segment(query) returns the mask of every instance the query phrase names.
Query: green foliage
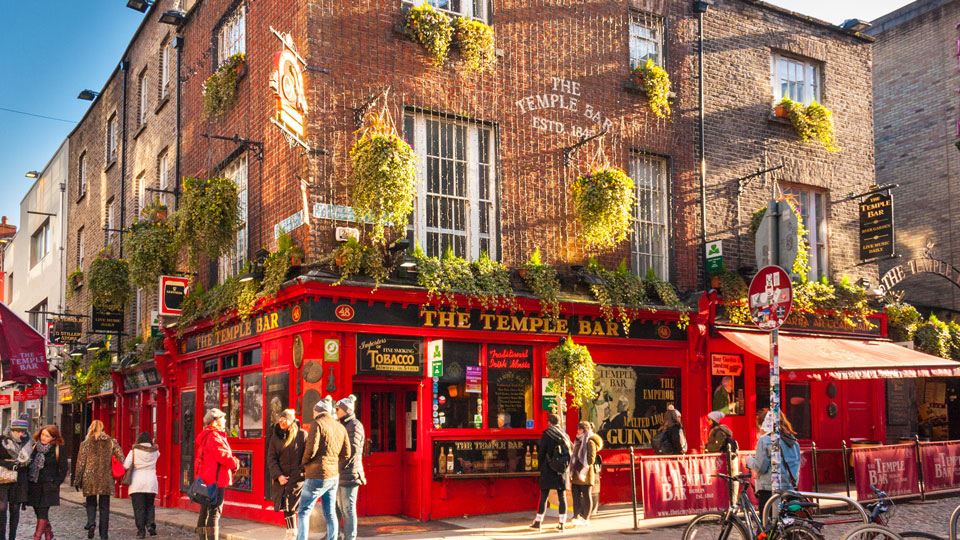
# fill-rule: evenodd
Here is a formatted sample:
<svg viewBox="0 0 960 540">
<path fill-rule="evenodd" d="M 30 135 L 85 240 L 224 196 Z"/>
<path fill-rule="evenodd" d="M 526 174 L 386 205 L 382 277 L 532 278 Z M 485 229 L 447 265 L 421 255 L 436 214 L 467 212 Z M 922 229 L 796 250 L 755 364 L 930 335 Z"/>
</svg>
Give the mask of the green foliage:
<svg viewBox="0 0 960 540">
<path fill-rule="evenodd" d="M 557 271 L 552 267 L 542 263 L 540 252 L 538 247 L 528 261 L 521 267 L 524 281 L 540 302 L 542 314 L 554 318 L 558 318 L 560 314 L 560 305 L 558 297 L 561 285 L 557 278 Z"/>
<path fill-rule="evenodd" d="M 277 250 L 269 255 L 264 262 L 264 276 L 261 283 L 261 290 L 258 294 L 258 298 L 272 298 L 279 292 L 292 266 L 294 259 L 299 260 L 303 258 L 303 251 L 295 245 L 289 233 L 283 232 L 278 238 L 278 245 Z"/>
<path fill-rule="evenodd" d="M 228 178 L 214 178 L 206 180 L 188 177 L 183 180 L 183 190 L 177 215 L 176 241 L 178 248 L 186 248 L 192 266 L 196 267 L 198 258 L 202 254 L 212 259 L 218 258 L 236 244 L 236 232 L 242 224 L 239 215 L 239 193 L 236 184 Z"/>
<path fill-rule="evenodd" d="M 416 169 L 417 157 L 410 145 L 398 136 L 388 116 L 373 115 L 372 123 L 365 131 L 350 151 L 353 171 L 352 205 L 358 220 L 371 220 L 374 227 L 370 237 L 375 241 L 384 242 L 384 228 L 389 225 L 405 224 L 412 210 L 416 192 Z"/>
<path fill-rule="evenodd" d="M 931 315 L 926 321 L 918 325 L 915 335 L 917 345 L 917 349 L 928 354 L 945 358 L 950 358 L 951 342 L 950 330 L 947 324 L 939 320 L 935 315 Z"/>
<path fill-rule="evenodd" d="M 648 103 L 654 115 L 660 118 L 669 118 L 671 114 L 670 108 L 669 97 L 671 89 L 671 84 L 668 73 L 664 69 L 657 65 L 649 58 L 645 64 L 636 67 L 631 73 L 635 77 L 641 79 L 642 84 L 648 97 Z"/>
<path fill-rule="evenodd" d="M 172 272 L 176 269 L 176 257 L 175 230 L 166 220 L 158 222 L 139 222 L 134 224 L 125 239 L 124 246 L 128 252 L 130 280 L 137 286 L 144 288 L 157 286 L 159 276 Z"/>
<path fill-rule="evenodd" d="M 686 311 L 686 306 L 682 303 L 676 290 L 671 283 L 658 277 L 651 267 L 644 278 L 644 282 L 647 287 L 647 294 L 653 293 L 663 305 L 679 312 L 680 316 L 677 325 L 681 330 L 686 329 L 690 321 L 689 315 Z"/>
<path fill-rule="evenodd" d="M 461 257 L 455 256 L 449 248 L 442 257 L 427 257 L 418 245 L 413 255 L 418 261 L 418 283 L 427 289 L 428 302 L 436 301 L 439 305 L 458 306 L 457 294 L 467 296 L 469 305 L 476 302 L 482 309 L 515 308 L 515 299 L 508 272 L 502 264 L 491 260 L 484 251 L 478 260 L 472 263 Z"/>
<path fill-rule="evenodd" d="M 76 357 L 70 356 L 65 365 L 64 378 L 69 385 L 75 402 L 80 403 L 87 401 L 89 390 L 97 391 L 102 384 L 110 377 L 111 353 L 105 349 L 99 349 L 85 366 L 82 357 Z"/>
<path fill-rule="evenodd" d="M 76 290 L 82 286 L 84 279 L 84 272 L 78 267 L 72 272 L 67 277 L 68 284 L 66 292 L 66 299 L 70 300 L 73 296 Z"/>
<path fill-rule="evenodd" d="M 789 118 L 802 142 L 817 141 L 826 149 L 831 152 L 837 152 L 841 150 L 837 144 L 832 118 L 832 112 L 815 101 L 806 106 L 785 97 L 778 106 L 787 107 Z"/>
<path fill-rule="evenodd" d="M 591 292 L 600 305 L 601 313 L 605 320 L 612 322 L 619 321 L 624 330 L 628 334 L 631 323 L 639 314 L 639 307 L 648 303 L 645 286 L 640 277 L 632 273 L 627 267 L 625 262 L 621 262 L 616 271 L 610 271 L 600 265 L 596 259 L 591 257 L 586 268 L 591 273 L 602 280 L 602 284 L 589 285 Z"/>
<path fill-rule="evenodd" d="M 581 227 L 580 237 L 587 245 L 588 249 L 597 250 L 612 248 L 622 241 L 626 239 L 631 229 L 631 218 L 636 199 L 633 180 L 626 175 L 621 169 L 613 167 L 602 167 L 584 175 L 580 175 L 573 185 L 574 204 Z"/>
<path fill-rule="evenodd" d="M 332 259 L 340 271 L 340 279 L 333 285 L 339 285 L 352 276 L 364 273 L 376 281 L 374 291 L 381 283 L 387 280 L 393 268 L 384 264 L 385 256 L 377 246 L 369 246 L 360 244 L 357 240 L 351 237 L 348 241 L 337 248 L 328 260 Z"/>
<path fill-rule="evenodd" d="M 491 260 L 485 251 L 481 251 L 479 259 L 470 264 L 476 286 L 476 297 L 482 309 L 490 309 L 503 308 L 516 309 L 516 304 L 513 289 L 511 285 L 509 273 L 502 263 Z"/>
<path fill-rule="evenodd" d="M 212 74 L 206 80 L 203 85 L 204 113 L 210 116 L 219 116 L 231 107 L 236 101 L 238 95 L 239 71 L 245 61 L 245 54 L 239 53 L 232 56 Z"/>
<path fill-rule="evenodd" d="M 575 344 L 569 335 L 560 345 L 547 352 L 547 366 L 550 376 L 555 379 L 559 389 L 556 401 L 558 409 L 557 413 L 562 420 L 565 416 L 566 404 L 566 396 L 570 395 L 573 407 L 580 407 L 586 402 L 596 397 L 594 387 L 595 365 L 587 347 Z"/>
<path fill-rule="evenodd" d="M 887 323 L 888 335 L 894 342 L 902 342 L 913 341 L 916 330 L 922 318 L 920 314 L 914 306 L 904 303 L 901 299 L 897 299 L 885 305 L 885 310 L 887 317 Z"/>
<path fill-rule="evenodd" d="M 463 57 L 470 69 L 481 73 L 494 65 L 496 61 L 495 33 L 492 27 L 480 21 L 457 17 L 453 21 L 455 35 Z"/>
<path fill-rule="evenodd" d="M 436 66 L 440 67 L 445 63 L 453 34 L 454 27 L 450 17 L 429 4 L 429 2 L 422 5 L 410 8 L 405 21 L 406 27 L 411 36 L 431 55 Z"/>
<path fill-rule="evenodd" d="M 749 232 L 755 236 L 759 229 L 761 225 L 762 221 L 768 207 L 764 206 L 754 211 L 751 217 L 751 221 L 749 227 Z"/>
<path fill-rule="evenodd" d="M 107 248 L 100 251 L 90 266 L 87 278 L 87 282 L 91 292 L 92 304 L 99 309 L 114 310 L 122 310 L 126 304 L 131 294 L 129 268 L 127 261 L 113 257 L 111 249 Z"/>
<path fill-rule="evenodd" d="M 748 286 L 742 276 L 724 267 L 714 275 L 718 278 L 719 291 L 722 302 L 721 306 L 725 313 L 727 319 L 733 324 L 743 325 L 751 323 L 751 319 L 747 302 Z"/>
</svg>

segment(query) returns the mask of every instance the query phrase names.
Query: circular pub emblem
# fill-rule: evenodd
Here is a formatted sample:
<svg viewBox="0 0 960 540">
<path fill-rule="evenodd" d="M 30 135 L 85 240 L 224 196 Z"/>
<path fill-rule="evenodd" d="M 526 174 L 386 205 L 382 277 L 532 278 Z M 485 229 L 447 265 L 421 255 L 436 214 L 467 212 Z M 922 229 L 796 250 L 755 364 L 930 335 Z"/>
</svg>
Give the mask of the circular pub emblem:
<svg viewBox="0 0 960 540">
<path fill-rule="evenodd" d="M 660 325 L 657 330 L 658 336 L 662 339 L 666 339 L 670 338 L 671 334 L 671 330 L 669 326 L 665 325 Z"/>
<path fill-rule="evenodd" d="M 337 318 L 343 321 L 348 321 L 352 320 L 355 315 L 355 311 L 352 306 L 343 304 L 345 305 L 339 305 L 335 310 L 335 314 Z"/>
<path fill-rule="evenodd" d="M 292 319 L 294 323 L 298 322 L 301 318 L 302 312 L 301 314 L 301 309 L 299 305 L 296 305 L 292 310 Z"/>
</svg>

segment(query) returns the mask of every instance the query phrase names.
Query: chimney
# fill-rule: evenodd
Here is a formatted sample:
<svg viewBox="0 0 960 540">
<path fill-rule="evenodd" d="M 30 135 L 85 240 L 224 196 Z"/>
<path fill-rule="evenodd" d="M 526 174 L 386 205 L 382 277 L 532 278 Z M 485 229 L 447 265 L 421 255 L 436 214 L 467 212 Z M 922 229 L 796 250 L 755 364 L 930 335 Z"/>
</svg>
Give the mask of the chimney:
<svg viewBox="0 0 960 540">
<path fill-rule="evenodd" d="M 0 221 L 0 225 L 7 225 L 8 219 L 8 217 L 6 216 L 2 216 L 2 221 Z"/>
</svg>

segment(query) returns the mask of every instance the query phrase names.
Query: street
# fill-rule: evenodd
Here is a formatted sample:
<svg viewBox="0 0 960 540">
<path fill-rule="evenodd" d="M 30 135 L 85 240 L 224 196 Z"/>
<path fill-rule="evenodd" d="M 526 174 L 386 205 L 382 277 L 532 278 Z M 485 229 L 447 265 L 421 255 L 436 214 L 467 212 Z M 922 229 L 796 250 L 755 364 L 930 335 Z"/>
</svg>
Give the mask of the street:
<svg viewBox="0 0 960 540">
<path fill-rule="evenodd" d="M 61 506 L 49 509 L 54 536 L 58 540 L 79 540 L 87 538 L 83 525 L 86 521 L 85 508 L 69 502 L 63 501 Z M 112 505 L 110 523 L 109 538 L 119 540 L 136 539 L 136 529 L 133 519 L 116 514 L 117 507 Z M 21 520 L 17 535 L 17 540 L 27 540 L 32 539 L 36 521 L 33 509 L 29 507 L 21 511 Z M 158 524 L 158 536 L 151 538 L 174 539 L 196 539 L 196 534 L 179 528 Z M 125 513 L 131 513 L 129 499 L 118 503 L 124 506 Z M 114 499 L 113 504 L 118 504 Z"/>
</svg>

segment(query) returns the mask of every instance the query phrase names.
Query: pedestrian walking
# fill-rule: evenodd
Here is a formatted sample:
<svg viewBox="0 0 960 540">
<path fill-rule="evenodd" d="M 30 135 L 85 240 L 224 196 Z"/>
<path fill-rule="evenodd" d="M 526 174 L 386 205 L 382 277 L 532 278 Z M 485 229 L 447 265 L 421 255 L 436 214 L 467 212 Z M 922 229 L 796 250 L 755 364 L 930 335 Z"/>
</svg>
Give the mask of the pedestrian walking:
<svg viewBox="0 0 960 540">
<path fill-rule="evenodd" d="M 152 441 L 149 433 L 143 432 L 138 435 L 136 443 L 127 455 L 124 461 L 124 468 L 132 471 L 129 489 L 137 530 L 137 538 L 145 538 L 148 531 L 151 536 L 157 536 L 157 530 L 155 520 L 155 498 L 158 491 L 158 480 L 156 470 L 156 464 L 160 455 L 159 449 Z"/>
<path fill-rule="evenodd" d="M 670 403 L 664 415 L 664 421 L 654 438 L 656 454 L 661 455 L 682 455 L 686 453 L 687 449 L 687 443 L 681 420 L 681 413 Z"/>
<path fill-rule="evenodd" d="M 197 525 L 198 536 L 200 540 L 219 540 L 219 524 L 226 487 L 232 485 L 233 473 L 240 465 L 239 460 L 234 457 L 225 433 L 226 425 L 225 413 L 217 408 L 210 408 L 203 418 L 205 426 L 196 440 L 197 448 L 196 452 L 197 460 L 195 473 L 207 486 L 216 486 L 216 493 L 212 501 L 208 504 L 201 505 Z"/>
<path fill-rule="evenodd" d="M 569 437 L 559 426 L 559 416 L 555 414 L 548 414 L 548 421 L 549 425 L 542 435 L 538 449 L 538 467 L 540 474 L 540 497 L 537 514 L 531 528 L 540 531 L 550 491 L 555 489 L 558 499 L 559 521 L 558 530 L 563 533 L 566 519 L 566 500 L 565 493 L 570 485 L 570 467 L 572 447 Z"/>
<path fill-rule="evenodd" d="M 60 505 L 60 487 L 68 474 L 68 455 L 61 454 L 60 447 L 65 443 L 56 425 L 46 425 L 36 432 L 21 452 L 22 459 L 29 455 L 27 494 L 27 504 L 34 508 L 37 521 L 33 540 L 54 540 L 54 535 L 49 520 L 49 507 Z"/>
<path fill-rule="evenodd" d="M 90 423 L 85 439 L 80 445 L 78 454 L 74 480 L 74 486 L 80 489 L 86 499 L 87 524 L 83 527 L 87 530 L 87 538 L 92 538 L 97 527 L 96 520 L 99 509 L 99 536 L 101 540 L 108 540 L 110 509 L 110 497 L 114 493 L 115 481 L 112 472 L 112 458 L 116 457 L 118 461 L 123 460 L 124 456 L 118 443 L 104 431 L 104 424 L 99 420 L 95 420 Z"/>
<path fill-rule="evenodd" d="M 282 512 L 285 518 L 286 528 L 285 540 L 291 540 L 296 536 L 297 524 L 297 509 L 301 494 L 304 480 L 302 462 L 307 433 L 296 419 L 294 409 L 285 409 L 280 415 L 278 422 L 274 425 L 267 451 L 267 460 L 271 481 L 271 493 L 275 511 Z"/>
<path fill-rule="evenodd" d="M 12 421 L 0 438 L 0 466 L 17 474 L 17 480 L 0 485 L 0 540 L 15 540 L 19 521 L 21 505 L 27 500 L 27 470 L 26 466 L 28 456 L 20 454 L 28 439 L 27 432 L 29 424 L 26 419 L 18 419 Z M 7 536 L 7 528 L 9 524 L 9 536 Z"/>
<path fill-rule="evenodd" d="M 721 452 L 725 454 L 728 466 L 728 470 L 732 476 L 737 476 L 740 472 L 739 459 L 737 456 L 738 448 L 738 444 L 734 437 L 731 429 L 727 426 L 719 423 L 726 415 L 719 411 L 713 411 L 707 414 L 708 424 L 710 428 L 708 436 L 708 441 L 705 448 L 707 452 L 712 453 Z M 737 500 L 739 487 L 735 482 L 729 482 L 729 489 L 731 500 Z"/>
<path fill-rule="evenodd" d="M 315 419 L 310 425 L 302 461 L 305 479 L 298 507 L 297 540 L 307 540 L 309 536 L 309 519 L 317 500 L 321 500 L 321 509 L 326 521 L 326 539 L 337 540 L 339 527 L 336 512 L 336 497 L 341 466 L 349 459 L 351 450 L 346 430 L 332 415 L 334 407 L 332 397 L 328 396 L 316 404 L 314 408 Z"/>
<path fill-rule="evenodd" d="M 344 540 L 356 540 L 357 534 L 357 503 L 359 488 L 366 484 L 362 460 L 365 441 L 365 429 L 354 413 L 355 409 L 356 396 L 351 395 L 337 402 L 336 413 L 341 423 L 346 430 L 350 447 L 350 457 L 341 467 L 339 478 L 338 499 L 338 506 L 343 517 Z"/>
<path fill-rule="evenodd" d="M 761 428 L 764 433 L 758 440 L 755 454 L 747 459 L 747 467 L 757 473 L 756 492 L 759 503 L 759 508 L 763 509 L 767 502 L 771 498 L 773 481 L 771 465 L 772 447 L 770 435 L 773 430 L 774 413 L 768 410 Z M 801 461 L 801 452 L 796 433 L 791 424 L 781 410 L 780 415 L 780 428 L 779 451 L 781 455 L 781 464 L 784 468 L 780 472 L 781 490 L 785 491 L 795 489 L 798 484 Z"/>
<path fill-rule="evenodd" d="M 592 488 L 600 481 L 595 466 L 598 451 L 603 447 L 602 439 L 593 432 L 592 424 L 587 421 L 581 421 L 578 426 L 578 430 L 572 453 L 572 486 L 574 521 L 576 525 L 589 524 L 594 505 Z"/>
<path fill-rule="evenodd" d="M 591 487 L 592 501 L 591 516 L 596 516 L 599 508 L 599 503 L 602 475 L 602 460 L 600 455 L 598 454 L 594 462 L 594 472 L 595 484 Z M 590 422 L 591 430 L 596 432 L 596 425 L 592 422 Z M 601 440 L 601 445 L 600 449 L 602 449 L 602 437 Z"/>
</svg>

